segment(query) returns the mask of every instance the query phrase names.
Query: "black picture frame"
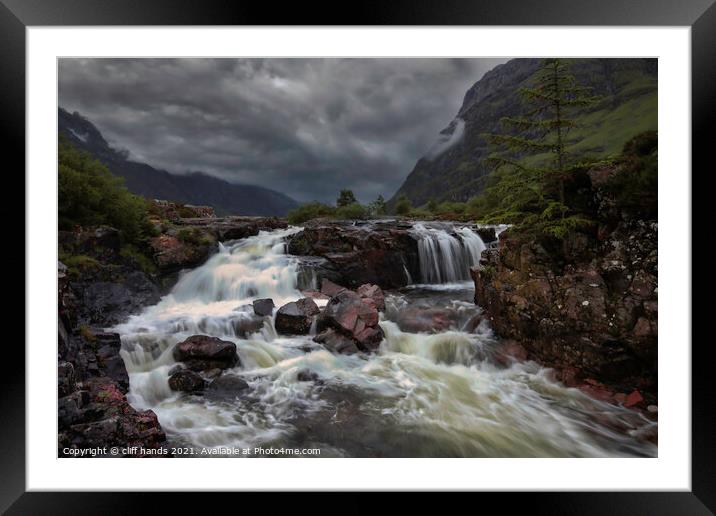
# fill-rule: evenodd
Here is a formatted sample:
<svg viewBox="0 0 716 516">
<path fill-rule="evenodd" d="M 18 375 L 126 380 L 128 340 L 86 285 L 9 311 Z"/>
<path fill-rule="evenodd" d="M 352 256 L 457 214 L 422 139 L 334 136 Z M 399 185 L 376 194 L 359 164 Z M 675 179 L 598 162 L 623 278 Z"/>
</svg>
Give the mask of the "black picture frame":
<svg viewBox="0 0 716 516">
<path fill-rule="evenodd" d="M 279 8 L 264 2 L 203 0 L 0 0 L 0 93 L 5 156 L 14 158 L 14 200 L 23 205 L 12 208 L 3 202 L 2 212 L 16 220 L 7 234 L 16 244 L 4 270 L 23 270 L 30 275 L 18 242 L 24 241 L 24 226 L 17 223 L 17 213 L 24 212 L 24 182 L 19 180 L 19 170 L 25 170 L 25 29 L 32 26 L 135 25 L 528 25 L 691 26 L 692 142 L 693 167 L 708 173 L 707 162 L 716 106 L 716 7 L 713 0 L 556 0 L 537 2 L 516 1 L 450 0 L 435 1 L 393 0 L 357 2 L 346 9 L 339 3 L 328 6 L 320 3 L 286 2 Z M 546 514 L 712 514 L 716 509 L 716 429 L 712 418 L 711 343 L 707 339 L 692 347 L 692 492 L 548 493 L 495 494 L 479 493 L 480 498 L 497 498 L 503 508 L 529 507 L 531 513 Z M 182 494 L 78 493 L 25 493 L 25 355 L 22 346 L 5 341 L 2 361 L 7 365 L 2 375 L 0 442 L 0 509 L 10 514 L 49 514 L 140 513 L 156 503 L 186 503 Z M 692 221 L 709 221 L 707 213 L 692 206 Z M 213 493 L 212 505 L 231 495 Z M 370 498 L 361 497 L 355 508 L 370 504 Z M 693 254 L 692 267 L 707 257 Z M 18 301 L 12 303 L 17 311 L 25 304 Z"/>
</svg>

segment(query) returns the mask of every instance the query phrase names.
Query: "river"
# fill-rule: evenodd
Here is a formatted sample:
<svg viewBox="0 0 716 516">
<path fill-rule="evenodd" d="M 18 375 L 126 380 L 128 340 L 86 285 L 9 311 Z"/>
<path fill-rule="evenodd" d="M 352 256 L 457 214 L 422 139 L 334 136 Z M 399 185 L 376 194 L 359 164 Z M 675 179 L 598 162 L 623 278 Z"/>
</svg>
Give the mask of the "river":
<svg viewBox="0 0 716 516">
<path fill-rule="evenodd" d="M 276 334 L 271 316 L 266 318 L 261 328 L 245 329 L 253 316 L 252 300 L 271 297 L 278 306 L 305 296 L 298 290 L 299 258 L 285 254 L 285 239 L 300 228 L 262 232 L 258 236 L 220 244 L 219 251 L 201 266 L 184 274 L 169 294 L 116 328 L 122 339 L 122 355 L 130 376 L 129 402 L 136 408 L 154 410 L 172 445 L 193 449 L 252 448 L 318 448 L 322 457 L 583 457 L 656 456 L 657 447 L 640 437 L 655 424 L 633 411 L 592 399 L 576 389 L 567 388 L 553 380 L 550 371 L 533 362 L 496 360 L 496 340 L 486 320 L 472 327 L 481 309 L 472 303 L 473 288 L 468 275 L 469 266 L 475 264 L 486 244 L 470 228 L 456 227 L 450 232 L 421 223 L 412 229 L 419 246 L 421 275 L 412 286 L 386 293 L 386 309 L 379 322 L 386 336 L 376 354 L 335 355 L 313 342 L 312 335 L 287 337 Z M 168 373 L 175 365 L 172 346 L 196 333 L 236 342 L 241 365 L 222 374 L 241 376 L 251 387 L 237 395 L 223 393 L 186 394 L 169 390 Z M 440 324 L 437 332 L 420 331 L 422 318 L 434 312 Z"/>
</svg>

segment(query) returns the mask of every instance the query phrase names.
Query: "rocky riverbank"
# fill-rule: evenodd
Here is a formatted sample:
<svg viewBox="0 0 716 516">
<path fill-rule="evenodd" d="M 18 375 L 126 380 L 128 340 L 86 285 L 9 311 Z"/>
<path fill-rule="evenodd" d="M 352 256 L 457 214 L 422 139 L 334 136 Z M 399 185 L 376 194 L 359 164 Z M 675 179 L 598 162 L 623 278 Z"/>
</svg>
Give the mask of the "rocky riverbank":
<svg viewBox="0 0 716 516">
<path fill-rule="evenodd" d="M 475 285 L 475 302 L 484 308 L 495 331 L 502 337 L 523 348 L 527 357 L 554 368 L 559 379 L 568 386 L 575 386 L 600 399 L 652 411 L 656 411 L 657 393 L 658 289 L 657 270 L 658 225 L 652 217 L 636 217 L 616 210 L 612 198 L 600 188 L 616 170 L 590 170 L 591 187 L 597 209 L 597 225 L 592 232 L 573 232 L 560 245 L 513 230 L 501 233 L 498 247 L 484 252 L 479 265 L 471 270 Z"/>
<path fill-rule="evenodd" d="M 255 274 L 279 264 L 288 273 L 294 263 L 300 296 L 286 302 L 277 277 L 260 279 L 267 284 L 254 291 L 252 276 L 231 278 L 242 285 L 191 282 L 191 296 L 209 296 L 215 303 L 235 296 L 253 299 L 253 304 L 234 307 L 224 319 L 186 320 L 175 330 L 182 338 L 158 347 L 171 345 L 174 366 L 164 374 L 170 390 L 219 401 L 252 396 L 251 379 L 235 373 L 250 352 L 233 342 L 267 331 L 276 338 L 300 341 L 296 352 L 329 352 L 335 356 L 373 356 L 382 342 L 399 342 L 399 333 L 390 338 L 386 331 L 424 335 L 458 331 L 475 336 L 484 318 L 502 339 L 485 353 L 502 368 L 529 358 L 555 369 L 558 379 L 596 398 L 647 412 L 656 406 L 656 346 L 657 306 L 656 269 L 656 223 L 620 218 L 602 226 L 592 235 L 576 234 L 557 249 L 508 229 L 495 245 L 495 229 L 471 227 L 463 232 L 462 225 L 398 220 L 347 222 L 320 220 L 307 223 L 302 231 L 277 231 L 287 236 L 276 240 L 261 236 L 267 248 L 253 259 L 267 259 L 265 266 L 252 261 L 251 240 L 232 260 L 255 268 Z M 288 227 L 284 221 L 272 218 L 165 217 L 155 221 L 157 233 L 148 243 L 150 259 L 125 250 L 116 231 L 105 226 L 60 233 L 60 256 L 70 257 L 68 266 L 59 265 L 59 450 L 97 446 L 167 448 L 166 436 L 153 409 L 137 410 L 128 403 L 129 376 L 120 352 L 120 334 L 104 331 L 157 302 L 176 282 L 180 271 L 199 267 L 220 248 L 218 242 L 242 239 Z M 451 281 L 464 281 L 462 267 L 481 255 L 480 265 L 470 270 L 476 286 L 475 301 L 485 312 L 461 316 L 459 306 L 448 308 L 426 304 L 395 306 L 397 289 L 419 282 L 428 267 L 438 266 L 433 275 Z M 309 368 L 297 372 L 296 381 L 321 384 L 321 376 Z M 291 258 L 281 259 L 281 252 L 270 250 L 283 241 Z M 280 293 L 274 298 L 256 297 L 264 287 Z M 279 276 L 288 286 L 292 279 Z M 202 293 L 199 288 L 219 289 Z"/>
<path fill-rule="evenodd" d="M 109 227 L 79 228 L 59 232 L 59 248 L 61 260 L 58 264 L 58 423 L 59 427 L 58 456 L 72 456 L 71 449 L 112 446 L 157 449 L 166 447 L 166 437 L 153 410 L 137 411 L 129 404 L 126 397 L 129 387 L 128 373 L 120 353 L 121 343 L 119 334 L 104 331 L 145 307 L 158 302 L 162 294 L 176 282 L 178 271 L 199 265 L 217 250 L 217 241 L 241 238 L 258 234 L 262 230 L 270 230 L 286 226 L 285 222 L 274 218 L 238 217 L 221 218 L 169 216 L 155 219 L 157 235 L 148 242 L 149 249 L 142 253 L 122 245 L 119 231 Z M 200 212 L 191 215 L 208 215 L 203 207 Z M 170 211 L 172 206 L 158 205 Z"/>
</svg>

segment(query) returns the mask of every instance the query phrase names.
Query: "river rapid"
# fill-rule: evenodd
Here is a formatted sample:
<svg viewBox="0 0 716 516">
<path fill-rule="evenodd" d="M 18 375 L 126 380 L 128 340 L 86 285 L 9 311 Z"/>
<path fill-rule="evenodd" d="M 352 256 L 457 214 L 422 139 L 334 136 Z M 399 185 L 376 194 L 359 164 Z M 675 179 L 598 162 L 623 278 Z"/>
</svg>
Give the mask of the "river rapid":
<svg viewBox="0 0 716 516">
<path fill-rule="evenodd" d="M 421 275 L 414 285 L 386 293 L 386 309 L 379 322 L 386 336 L 376 354 L 335 355 L 312 341 L 313 335 L 288 337 L 276 334 L 272 317 L 266 317 L 262 327 L 247 332 L 247 323 L 253 316 L 252 300 L 271 297 L 277 307 L 305 296 L 298 290 L 299 258 L 285 254 L 285 239 L 300 228 L 263 232 L 257 236 L 220 244 L 219 252 L 201 266 L 184 274 L 169 294 L 113 330 L 121 334 L 123 356 L 130 378 L 129 402 L 136 408 L 155 411 L 171 445 L 196 450 L 232 448 L 318 448 L 322 457 L 583 457 L 656 456 L 657 447 L 642 438 L 654 424 L 635 412 L 592 399 L 580 391 L 554 382 L 549 371 L 535 363 L 498 360 L 495 350 L 498 342 L 486 321 L 473 324 L 481 309 L 472 302 L 474 289 L 467 273 L 486 246 L 470 228 L 456 227 L 449 232 L 426 223 L 414 226 L 413 234 L 418 241 Z M 169 372 L 176 364 L 172 352 L 174 345 L 197 333 L 236 342 L 241 365 L 222 373 L 241 377 L 251 387 L 237 394 L 209 391 L 199 395 L 175 392 L 168 387 Z M 424 331 L 411 325 L 426 309 L 444 313 L 439 331 Z"/>
</svg>

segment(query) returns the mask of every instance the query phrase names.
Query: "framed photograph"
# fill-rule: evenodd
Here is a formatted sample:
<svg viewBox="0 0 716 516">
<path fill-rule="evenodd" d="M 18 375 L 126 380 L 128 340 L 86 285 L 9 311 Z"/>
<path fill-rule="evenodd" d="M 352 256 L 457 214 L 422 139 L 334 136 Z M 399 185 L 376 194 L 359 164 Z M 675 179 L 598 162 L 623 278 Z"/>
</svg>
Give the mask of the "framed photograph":
<svg viewBox="0 0 716 516">
<path fill-rule="evenodd" d="M 25 270 L 25 348 L 5 346 L 9 364 L 25 364 L 7 375 L 1 446 L 5 470 L 0 507 L 10 514 L 61 514 L 70 499 L 74 511 L 133 513 L 140 502 L 127 491 L 383 491 L 530 492 L 516 499 L 550 513 L 710 514 L 716 505 L 706 346 L 692 346 L 692 160 L 703 156 L 714 110 L 716 7 L 710 2 L 553 2 L 538 6 L 517 2 L 363 3 L 348 18 L 300 5 L 281 10 L 249 4 L 148 2 L 139 9 L 130 2 L 4 0 L 0 8 L 4 123 L 8 148 L 25 174 L 25 251 L 8 270 Z"/>
</svg>

